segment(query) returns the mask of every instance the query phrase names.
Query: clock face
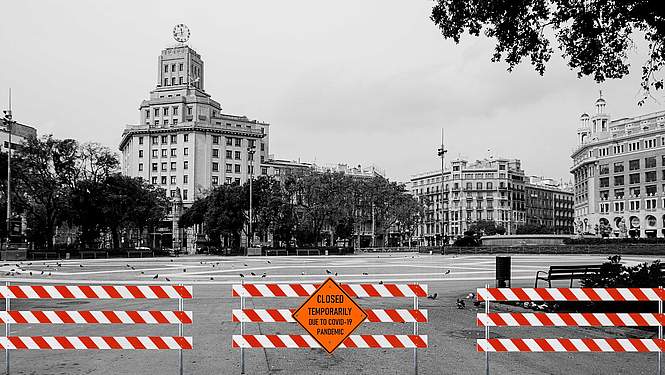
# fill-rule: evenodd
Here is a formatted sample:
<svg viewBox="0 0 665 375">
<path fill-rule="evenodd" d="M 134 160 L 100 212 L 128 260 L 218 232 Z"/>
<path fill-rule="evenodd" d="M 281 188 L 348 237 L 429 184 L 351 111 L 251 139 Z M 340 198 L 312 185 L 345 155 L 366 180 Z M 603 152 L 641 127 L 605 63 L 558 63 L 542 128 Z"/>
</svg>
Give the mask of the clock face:
<svg viewBox="0 0 665 375">
<path fill-rule="evenodd" d="M 183 24 L 179 24 L 174 27 L 173 31 L 174 39 L 180 43 L 184 43 L 188 41 L 190 34 L 190 32 L 187 26 Z"/>
</svg>

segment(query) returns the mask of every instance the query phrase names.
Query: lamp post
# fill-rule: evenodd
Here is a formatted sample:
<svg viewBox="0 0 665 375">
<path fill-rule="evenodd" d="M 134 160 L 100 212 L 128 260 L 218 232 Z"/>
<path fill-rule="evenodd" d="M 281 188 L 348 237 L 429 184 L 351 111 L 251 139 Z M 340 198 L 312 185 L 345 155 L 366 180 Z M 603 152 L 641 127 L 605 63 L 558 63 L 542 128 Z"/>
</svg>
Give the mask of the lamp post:
<svg viewBox="0 0 665 375">
<path fill-rule="evenodd" d="M 441 139 L 441 144 L 437 151 L 437 155 L 441 158 L 441 182 L 440 186 L 441 196 L 440 203 L 441 225 L 440 230 L 441 234 L 442 254 L 445 250 L 445 245 L 444 241 L 447 236 L 444 232 L 444 186 L 444 165 L 445 154 L 448 150 L 445 149 L 444 144 L 444 134 L 442 128 Z"/>
<path fill-rule="evenodd" d="M 11 88 L 9 94 L 9 109 L 3 111 L 4 115 L 3 121 L 6 127 L 8 133 L 7 168 L 7 192 L 6 223 L 7 236 L 6 239 L 6 250 L 9 250 L 10 241 L 11 221 L 11 155 L 12 133 L 12 123 L 11 96 Z"/>
<path fill-rule="evenodd" d="M 253 168 L 253 160 L 255 151 L 255 147 L 253 145 L 247 148 L 249 163 L 250 164 L 248 169 L 249 177 L 249 212 L 248 235 L 248 248 L 252 246 L 253 240 L 252 223 L 253 217 L 252 218 L 253 202 L 252 192 Z M 246 250 L 246 256 L 248 250 Z"/>
</svg>

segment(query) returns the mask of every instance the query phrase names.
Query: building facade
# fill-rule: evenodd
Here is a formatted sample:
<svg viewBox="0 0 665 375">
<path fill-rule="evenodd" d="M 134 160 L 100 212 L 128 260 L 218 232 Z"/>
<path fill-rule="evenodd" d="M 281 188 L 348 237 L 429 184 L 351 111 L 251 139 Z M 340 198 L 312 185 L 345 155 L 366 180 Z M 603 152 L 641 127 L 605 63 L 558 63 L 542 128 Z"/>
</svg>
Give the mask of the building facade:
<svg viewBox="0 0 665 375">
<path fill-rule="evenodd" d="M 410 182 L 410 191 L 424 207 L 424 215 L 414 237 L 420 245 L 439 246 L 448 238 L 453 238 L 463 235 L 476 221 L 494 221 L 496 225 L 505 228 L 507 234 L 515 234 L 518 228 L 528 223 L 546 226 L 556 233 L 572 233 L 573 214 L 572 209 L 573 195 L 571 191 L 542 178 L 528 177 L 521 168 L 521 161 L 517 159 L 491 158 L 470 163 L 461 159 L 451 161 L 450 168 L 444 171 L 442 180 L 440 170 L 413 175 Z"/>
<path fill-rule="evenodd" d="M 252 175 L 256 175 L 261 164 L 267 161 L 269 150 L 269 124 L 241 116 L 224 113 L 220 104 L 205 91 L 205 65 L 200 55 L 186 44 L 179 43 L 163 50 L 158 58 L 157 82 L 148 99 L 141 102 L 139 109 L 139 123 L 126 126 L 119 147 L 122 154 L 122 173 L 129 176 L 142 178 L 153 185 L 163 188 L 172 199 L 173 205 L 162 227 L 153 234 L 152 246 L 187 248 L 190 252 L 194 250 L 195 228 L 190 228 L 186 234 L 177 227 L 177 219 L 180 212 L 217 185 L 228 183 L 243 183 Z"/>
<path fill-rule="evenodd" d="M 578 142 L 572 153 L 573 164 L 570 170 L 574 177 L 574 191 L 575 231 L 613 237 L 665 237 L 665 110 L 630 118 L 612 119 L 605 109 L 606 103 L 601 94 L 595 103 L 596 109 L 594 115 L 582 114 L 577 132 Z"/>
</svg>

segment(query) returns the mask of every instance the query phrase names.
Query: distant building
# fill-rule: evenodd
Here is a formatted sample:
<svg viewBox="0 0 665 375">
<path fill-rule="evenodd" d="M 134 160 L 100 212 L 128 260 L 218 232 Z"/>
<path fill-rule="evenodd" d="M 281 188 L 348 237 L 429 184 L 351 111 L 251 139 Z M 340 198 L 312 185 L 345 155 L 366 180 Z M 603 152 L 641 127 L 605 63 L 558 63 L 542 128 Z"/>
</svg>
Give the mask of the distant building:
<svg viewBox="0 0 665 375">
<path fill-rule="evenodd" d="M 443 172 L 443 180 L 440 170 L 422 173 L 412 176 L 409 190 L 424 206 L 424 215 L 414 237 L 421 245 L 440 246 L 445 238 L 461 236 L 476 222 L 485 220 L 494 222 L 505 229 L 507 234 L 514 234 L 520 226 L 530 223 L 548 226 L 555 233 L 568 233 L 573 230 L 570 225 L 572 221 L 572 192 L 560 186 L 551 185 L 540 179 L 527 177 L 521 167 L 520 159 L 490 158 L 470 163 L 462 158 L 451 161 L 451 167 Z"/>
<path fill-rule="evenodd" d="M 13 123 L 12 126 L 11 136 L 12 150 L 16 150 L 20 148 L 21 144 L 24 143 L 27 139 L 36 137 L 37 133 L 35 128 L 30 126 L 19 123 Z M 6 127 L 0 127 L 0 151 L 6 152 L 9 147 L 9 133 Z"/>
<path fill-rule="evenodd" d="M 573 225 L 574 221 L 574 195 L 571 187 L 562 184 L 550 179 L 534 176 L 529 176 L 524 186 L 525 196 L 526 224 L 540 226 L 544 226 L 552 229 L 552 234 L 572 234 L 574 229 Z"/>
<path fill-rule="evenodd" d="M 570 172 L 574 175 L 574 197 L 575 231 L 579 233 L 591 233 L 616 237 L 665 237 L 665 110 L 630 118 L 611 119 L 610 115 L 605 111 L 606 102 L 601 93 L 595 104 L 596 109 L 594 115 L 582 114 L 577 132 L 578 142 L 571 155 L 573 162 Z"/>
</svg>

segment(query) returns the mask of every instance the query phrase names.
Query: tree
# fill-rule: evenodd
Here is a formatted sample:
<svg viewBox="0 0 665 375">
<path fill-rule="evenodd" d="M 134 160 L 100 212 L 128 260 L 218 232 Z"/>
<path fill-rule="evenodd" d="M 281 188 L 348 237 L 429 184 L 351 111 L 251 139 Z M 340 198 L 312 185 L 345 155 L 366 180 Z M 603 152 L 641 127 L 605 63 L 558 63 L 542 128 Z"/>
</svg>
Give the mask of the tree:
<svg viewBox="0 0 665 375">
<path fill-rule="evenodd" d="M 469 231 L 473 232 L 481 236 L 484 235 L 488 235 L 505 234 L 506 230 L 503 226 L 497 226 L 495 221 L 491 220 L 480 220 L 475 222 L 469 227 Z"/>
<path fill-rule="evenodd" d="M 73 139 L 57 140 L 50 135 L 39 138 L 30 138 L 15 155 L 12 160 L 12 168 L 16 192 L 16 202 L 27 212 L 28 228 L 28 237 L 39 246 L 45 246 L 49 249 L 53 249 L 53 236 L 57 225 L 67 218 L 71 188 L 77 174 L 77 161 L 78 143 Z"/>
<path fill-rule="evenodd" d="M 482 32 L 488 37 L 497 39 L 492 58 L 494 62 L 505 60 L 510 71 L 527 57 L 538 73 L 542 75 L 553 52 L 552 43 L 556 42 L 569 66 L 577 71 L 578 77 L 591 76 L 599 83 L 607 79 L 621 78 L 629 73 L 628 51 L 634 47 L 633 38 L 642 36 L 648 45 L 648 57 L 642 68 L 642 86 L 643 95 L 639 102 L 640 106 L 650 94 L 650 88 L 663 89 L 663 77 L 655 77 L 665 63 L 665 21 L 662 4 L 655 0 L 533 0 L 505 1 L 471 0 L 467 1 L 449 0 L 437 0 L 430 18 L 441 30 L 444 37 L 459 43 L 461 36 L 466 33 L 477 37 Z"/>
</svg>

